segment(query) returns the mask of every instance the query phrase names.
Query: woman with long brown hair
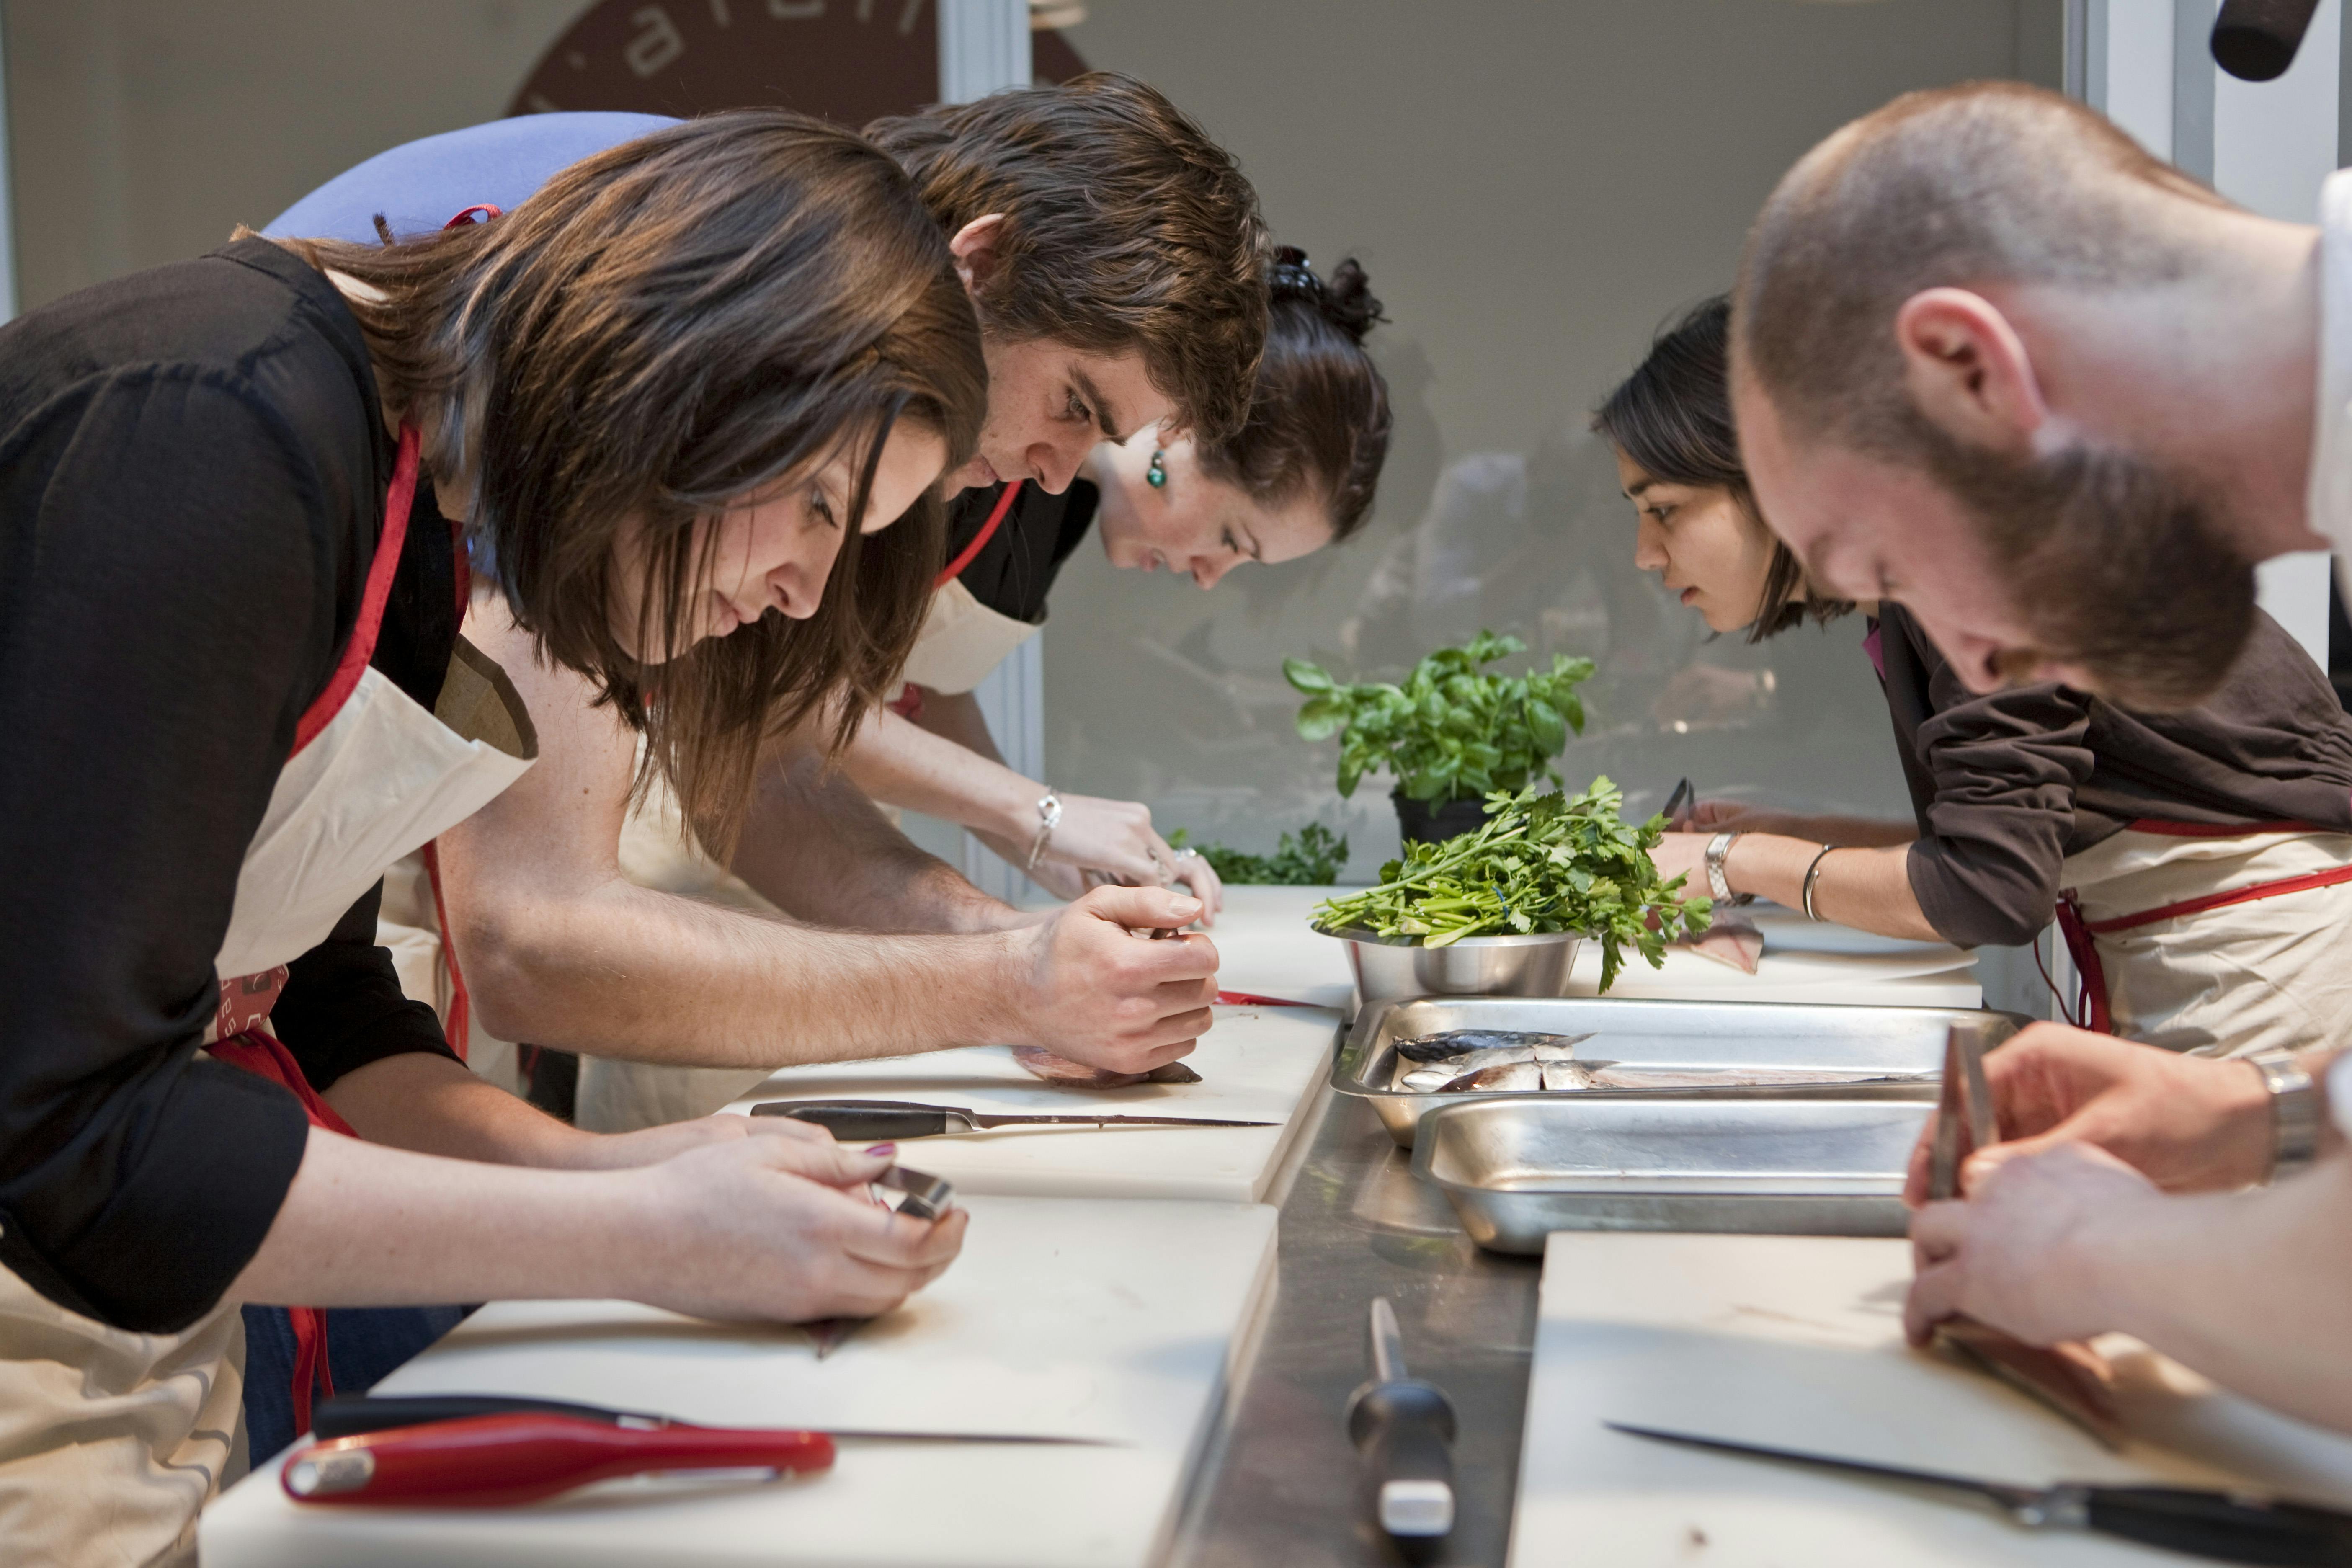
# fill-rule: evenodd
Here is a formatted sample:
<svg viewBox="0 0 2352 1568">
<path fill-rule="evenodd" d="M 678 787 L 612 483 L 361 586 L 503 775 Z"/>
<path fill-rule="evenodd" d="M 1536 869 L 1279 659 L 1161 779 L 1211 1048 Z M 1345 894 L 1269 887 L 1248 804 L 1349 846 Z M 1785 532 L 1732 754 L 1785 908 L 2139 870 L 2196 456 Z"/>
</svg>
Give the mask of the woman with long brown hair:
<svg viewBox="0 0 2352 1568">
<path fill-rule="evenodd" d="M 0 1092 L 0 1533 L 27 1560 L 186 1561 L 195 1514 L 239 1451 L 240 1301 L 321 1306 L 609 1294 L 714 1315 L 789 1320 L 887 1309 L 954 1258 L 964 1222 L 899 1220 L 852 1195 L 889 1157 L 728 1119 L 626 1139 L 579 1133 L 470 1076 L 425 1008 L 404 1001 L 373 933 L 382 870 L 484 804 L 529 765 L 536 742 L 506 673 L 458 637 L 470 552 L 540 656 L 591 679 L 716 836 L 740 814 L 761 736 L 845 691 L 877 696 L 910 645 L 940 550 L 937 481 L 973 449 L 986 395 L 979 336 L 942 236 L 898 168 L 856 137 L 796 115 L 752 111 L 675 127 L 581 163 L 510 213 L 401 244 L 278 244 L 247 235 L 214 254 L 68 296 L 0 333 L 0 994 L 10 1021 Z M 305 1358 L 297 1407 L 325 1381 Z"/>
</svg>

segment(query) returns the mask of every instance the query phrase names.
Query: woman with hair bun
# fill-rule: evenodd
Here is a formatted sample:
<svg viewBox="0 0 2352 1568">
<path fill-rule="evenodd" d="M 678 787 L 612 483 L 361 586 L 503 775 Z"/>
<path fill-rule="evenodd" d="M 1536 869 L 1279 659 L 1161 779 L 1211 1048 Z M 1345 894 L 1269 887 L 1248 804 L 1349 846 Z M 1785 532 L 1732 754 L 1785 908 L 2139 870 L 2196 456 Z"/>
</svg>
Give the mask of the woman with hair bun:
<svg viewBox="0 0 2352 1568">
<path fill-rule="evenodd" d="M 1066 896 L 1080 891 L 1087 871 L 1146 881 L 1171 864 L 1214 914 L 1221 900 L 1214 873 L 1199 856 L 1169 851 L 1142 804 L 1060 794 L 1058 819 L 1043 834 L 1037 804 L 1050 792 L 1003 764 L 970 691 L 1004 655 L 1044 623 L 1051 583 L 1094 523 L 1114 567 L 1183 574 L 1207 590 L 1242 563 L 1275 564 L 1297 559 L 1357 533 L 1369 516 L 1391 434 L 1387 385 L 1362 342 L 1382 313 L 1363 268 L 1351 258 L 1320 278 L 1298 247 L 1280 247 L 1271 274 L 1269 333 L 1244 426 L 1228 439 L 1206 444 L 1152 429 L 1097 447 L 1063 495 L 1024 494 L 1003 527 L 956 579 L 972 603 L 961 608 L 978 626 L 962 636 L 940 636 L 940 608 L 904 669 L 907 688 L 891 711 L 870 720 L 845 756 L 844 768 L 875 799 L 961 824 L 1040 882 Z M 950 557 L 962 554 L 967 540 L 951 536 Z"/>
</svg>

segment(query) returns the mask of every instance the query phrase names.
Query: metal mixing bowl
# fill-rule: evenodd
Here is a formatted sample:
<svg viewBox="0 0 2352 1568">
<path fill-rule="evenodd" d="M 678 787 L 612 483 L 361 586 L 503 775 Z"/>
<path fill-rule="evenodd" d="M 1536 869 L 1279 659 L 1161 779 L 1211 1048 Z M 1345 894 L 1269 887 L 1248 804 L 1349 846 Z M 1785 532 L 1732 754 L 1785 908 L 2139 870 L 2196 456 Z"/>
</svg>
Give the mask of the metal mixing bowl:
<svg viewBox="0 0 2352 1568">
<path fill-rule="evenodd" d="M 1434 950 L 1409 938 L 1384 938 L 1360 928 L 1329 930 L 1316 928 L 1343 942 L 1363 1005 L 1438 995 L 1490 995 L 1554 997 L 1566 994 L 1570 974 L 1582 938 L 1576 933 L 1470 937 Z"/>
</svg>

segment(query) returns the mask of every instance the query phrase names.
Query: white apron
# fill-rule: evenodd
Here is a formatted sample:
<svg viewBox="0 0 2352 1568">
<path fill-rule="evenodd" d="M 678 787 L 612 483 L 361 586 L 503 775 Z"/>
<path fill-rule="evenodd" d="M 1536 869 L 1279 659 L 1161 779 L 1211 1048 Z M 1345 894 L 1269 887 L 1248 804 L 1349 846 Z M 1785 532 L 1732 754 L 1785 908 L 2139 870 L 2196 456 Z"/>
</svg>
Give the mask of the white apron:
<svg viewBox="0 0 2352 1568">
<path fill-rule="evenodd" d="M 1041 628 L 983 606 L 957 578 L 1002 525 L 1022 487 L 1009 484 L 977 535 L 939 574 L 923 626 L 902 670 L 903 685 L 889 705 L 905 718 L 919 710 L 921 689 L 953 694 L 970 692 L 1006 657 Z M 769 1075 L 757 1068 L 701 1068 L 605 1058 L 582 1054 L 575 1105 L 576 1125 L 597 1132 L 622 1132 L 709 1115 L 746 1093 Z M 782 916 L 773 904 L 704 854 L 685 823 L 667 784 L 659 781 L 625 823 L 619 849 L 623 873 L 636 885 L 770 916 Z"/>
<path fill-rule="evenodd" d="M 2256 829 L 2215 829 L 2144 821 L 2064 861 L 2067 898 L 2059 917 L 2084 977 L 2084 1026 L 2153 1046 L 2195 1055 L 2241 1056 L 2270 1047 L 2352 1044 L 2352 837 L 2287 823 Z"/>
<path fill-rule="evenodd" d="M 11 1563 L 193 1564 L 197 1511 L 245 1464 L 241 1416 L 244 1347 L 239 1309 L 226 1303 L 179 1334 L 141 1334 L 115 1329 L 58 1306 L 0 1268 L 0 1555 Z M 237 1034 L 274 996 L 288 963 L 318 944 L 393 861 L 475 812 L 518 777 L 529 761 L 460 737 L 368 665 L 402 543 L 417 472 L 416 436 L 406 428 L 358 625 L 334 679 L 308 714 L 242 866 L 231 920 L 215 967 L 223 979 L 220 1035 Z"/>
</svg>

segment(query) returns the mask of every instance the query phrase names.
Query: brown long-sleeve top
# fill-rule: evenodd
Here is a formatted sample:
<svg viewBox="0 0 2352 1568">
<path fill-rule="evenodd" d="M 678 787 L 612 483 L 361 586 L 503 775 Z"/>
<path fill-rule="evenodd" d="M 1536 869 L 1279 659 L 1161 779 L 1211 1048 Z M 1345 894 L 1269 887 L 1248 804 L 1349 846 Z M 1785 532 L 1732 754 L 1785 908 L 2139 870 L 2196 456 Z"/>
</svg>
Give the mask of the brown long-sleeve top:
<svg viewBox="0 0 2352 1568">
<path fill-rule="evenodd" d="M 2227 826 L 2288 820 L 2352 833 L 2352 727 L 2326 677 L 2297 644 L 2264 613 L 2221 688 L 2205 706 L 2175 713 L 2128 712 L 2073 688 L 2048 682 L 1978 697 L 1968 690 L 1912 618 L 1897 605 L 1885 605 L 1871 637 L 1920 833 L 1908 856 L 1908 879 L 1927 920 L 1945 939 L 1963 946 L 2025 943 L 2048 921 L 2063 882 L 2062 862 L 2144 817 Z"/>
</svg>

